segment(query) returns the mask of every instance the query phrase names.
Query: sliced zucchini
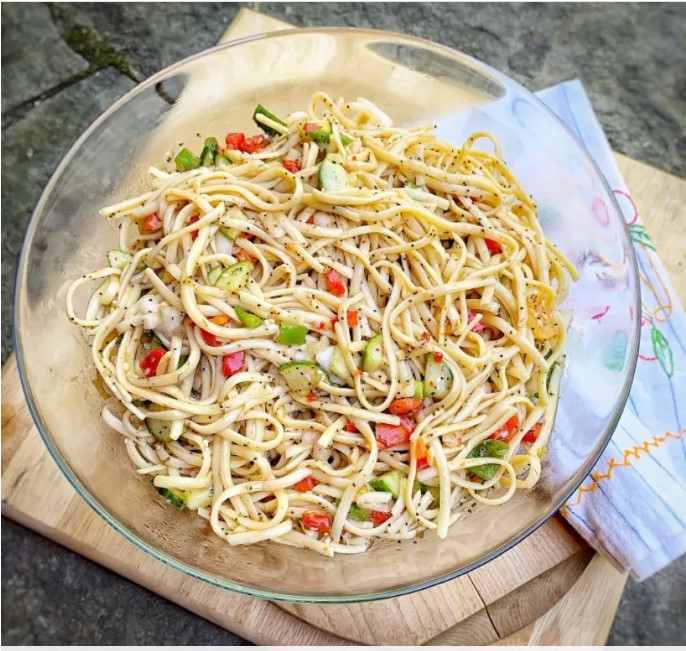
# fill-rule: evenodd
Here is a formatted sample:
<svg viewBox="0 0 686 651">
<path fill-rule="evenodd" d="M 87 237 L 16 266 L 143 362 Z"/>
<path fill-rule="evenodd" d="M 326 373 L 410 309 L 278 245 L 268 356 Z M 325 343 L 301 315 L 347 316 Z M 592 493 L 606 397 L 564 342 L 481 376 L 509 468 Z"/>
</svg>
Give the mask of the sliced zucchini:
<svg viewBox="0 0 686 651">
<path fill-rule="evenodd" d="M 234 241 L 242 235 L 242 231 L 227 225 L 225 220 L 231 219 L 233 220 L 250 221 L 248 217 L 238 208 L 233 208 L 224 216 L 219 218 L 218 221 L 220 225 L 219 230 L 222 234 L 232 241 Z"/>
<path fill-rule="evenodd" d="M 201 489 L 190 490 L 185 492 L 185 505 L 188 509 L 195 510 L 209 506 L 212 502 L 212 497 L 213 493 L 211 488 L 207 488 Z"/>
<path fill-rule="evenodd" d="M 330 365 L 331 372 L 348 385 L 353 385 L 354 381 L 352 376 L 348 370 L 345 364 L 342 351 L 337 345 L 334 350 Z"/>
<path fill-rule="evenodd" d="M 240 306 L 236 306 L 234 309 L 237 316 L 243 325 L 248 328 L 253 329 L 258 327 L 263 324 L 264 320 L 260 317 L 244 310 Z"/>
<path fill-rule="evenodd" d="M 247 282 L 251 274 L 254 269 L 254 265 L 248 261 L 240 261 L 232 265 L 223 271 L 214 284 L 214 286 L 229 292 L 237 293 Z"/>
<path fill-rule="evenodd" d="M 308 361 L 293 361 L 279 365 L 279 371 L 283 376 L 290 389 L 296 393 L 307 394 L 316 389 L 319 385 L 326 377 L 326 373 L 324 369 L 316 363 Z"/>
<path fill-rule="evenodd" d="M 348 134 L 341 133 L 340 138 L 341 138 L 341 142 L 345 147 L 353 142 L 353 138 L 347 135 Z"/>
<path fill-rule="evenodd" d="M 221 154 L 219 154 L 215 156 L 215 166 L 224 165 L 230 165 L 231 163 L 230 159 L 226 156 Z"/>
<path fill-rule="evenodd" d="M 328 191 L 337 191 L 345 188 L 349 186 L 349 181 L 347 172 L 341 165 L 326 157 L 319 166 L 318 178 L 320 189 Z"/>
<path fill-rule="evenodd" d="M 215 164 L 215 157 L 218 151 L 218 143 L 217 139 L 213 137 L 205 139 L 203 148 L 200 157 L 201 166 L 210 167 Z"/>
<path fill-rule="evenodd" d="M 427 364 L 424 382 L 424 395 L 437 399 L 443 399 L 448 393 L 450 389 L 453 376 L 451 371 L 445 361 L 436 361 L 434 353 L 429 353 L 427 359 Z"/>
<path fill-rule="evenodd" d="M 379 491 L 388 492 L 396 499 L 399 497 L 400 492 L 402 475 L 399 471 L 395 470 L 396 471 L 391 471 L 369 481 L 369 485 L 374 489 Z"/>
<path fill-rule="evenodd" d="M 413 397 L 416 399 L 424 399 L 424 383 L 420 380 L 414 380 L 414 393 Z"/>
<path fill-rule="evenodd" d="M 379 369 L 383 363 L 383 347 L 382 336 L 381 334 L 377 334 L 369 340 L 364 350 L 362 358 L 362 369 L 368 373 L 372 373 Z"/>
<path fill-rule="evenodd" d="M 177 489 L 171 489 L 167 488 L 157 487 L 158 493 L 167 501 L 177 508 L 182 509 L 186 506 L 185 496 L 183 492 Z"/>
<path fill-rule="evenodd" d="M 369 511 L 360 507 L 356 503 L 352 503 L 352 504 L 348 513 L 348 518 L 355 521 L 360 522 L 365 522 L 369 520 Z"/>
<path fill-rule="evenodd" d="M 262 115 L 272 121 L 285 126 L 287 125 L 279 118 L 265 108 L 260 104 L 258 104 L 254 111 L 252 118 L 256 125 L 260 128 L 267 134 L 271 136 L 279 135 L 279 132 L 272 128 L 264 124 L 257 119 L 257 115 Z"/>
<path fill-rule="evenodd" d="M 221 275 L 223 271 L 223 267 L 219 266 L 212 269 L 208 274 L 208 280 L 209 284 L 214 286 L 218 279 Z"/>
<path fill-rule="evenodd" d="M 115 249 L 108 251 L 107 256 L 109 265 L 120 270 L 125 268 L 130 263 L 133 258 L 133 255 L 120 250 Z"/>
</svg>

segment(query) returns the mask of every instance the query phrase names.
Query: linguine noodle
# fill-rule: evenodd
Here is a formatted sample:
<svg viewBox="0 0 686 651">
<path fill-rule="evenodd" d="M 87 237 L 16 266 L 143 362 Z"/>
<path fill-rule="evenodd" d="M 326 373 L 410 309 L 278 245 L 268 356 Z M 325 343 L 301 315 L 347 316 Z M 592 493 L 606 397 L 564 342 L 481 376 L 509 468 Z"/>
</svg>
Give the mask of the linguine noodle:
<svg viewBox="0 0 686 651">
<path fill-rule="evenodd" d="M 102 394 L 114 397 L 103 409 L 103 421 L 122 435 L 132 462 L 173 505 L 197 511 L 232 546 L 272 540 L 326 554 L 364 552 L 375 539 L 408 540 L 430 530 L 444 538 L 468 501 L 498 506 L 537 482 L 554 419 L 566 326 L 559 307 L 576 272 L 570 262 L 543 236 L 534 205 L 503 162 L 498 143 L 487 133 L 475 133 L 459 149 L 434 136 L 432 127 L 398 128 L 374 105 L 363 99 L 346 103 L 317 92 L 305 112 L 292 113 L 281 120 L 259 107 L 254 119 L 267 135 L 248 138 L 229 133 L 226 148 L 217 148 L 209 138 L 199 160 L 185 149 L 176 156 L 177 171 L 150 168 L 153 190 L 100 211 L 119 225 L 119 250 L 109 252 L 109 265 L 74 281 L 67 294 L 67 315 L 88 333 Z M 78 300 L 82 286 L 91 286 L 98 283 L 87 302 Z M 495 153 L 474 146 L 483 142 Z"/>
</svg>

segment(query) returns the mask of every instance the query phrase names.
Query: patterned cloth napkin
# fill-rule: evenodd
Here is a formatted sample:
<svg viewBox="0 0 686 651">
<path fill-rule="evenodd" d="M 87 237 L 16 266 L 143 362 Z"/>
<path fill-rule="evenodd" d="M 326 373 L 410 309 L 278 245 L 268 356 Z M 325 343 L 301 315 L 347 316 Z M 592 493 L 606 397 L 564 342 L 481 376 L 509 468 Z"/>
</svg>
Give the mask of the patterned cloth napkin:
<svg viewBox="0 0 686 651">
<path fill-rule="evenodd" d="M 562 510 L 562 514 L 596 550 L 604 552 L 620 567 L 638 579 L 646 578 L 686 552 L 686 375 L 686 315 L 678 300 L 618 170 L 609 145 L 593 111 L 590 101 L 580 81 L 570 81 L 539 92 L 538 97 L 564 121 L 599 165 L 618 200 L 634 243 L 641 276 L 642 310 L 640 356 L 627 407 L 609 444 L 592 472 Z"/>
</svg>

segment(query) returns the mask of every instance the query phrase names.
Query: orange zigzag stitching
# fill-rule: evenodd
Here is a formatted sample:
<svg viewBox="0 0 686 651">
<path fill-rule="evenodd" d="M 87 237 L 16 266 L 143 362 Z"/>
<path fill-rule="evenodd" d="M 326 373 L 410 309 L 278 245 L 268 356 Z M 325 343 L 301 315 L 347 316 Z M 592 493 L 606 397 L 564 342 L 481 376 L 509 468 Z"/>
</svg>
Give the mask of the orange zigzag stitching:
<svg viewBox="0 0 686 651">
<path fill-rule="evenodd" d="M 636 445 L 629 449 L 624 450 L 622 461 L 618 462 L 614 457 L 609 460 L 607 471 L 603 473 L 597 472 L 590 473 L 593 480 L 590 485 L 579 487 L 576 501 L 563 506 L 561 510 L 562 515 L 566 515 L 568 509 L 578 506 L 582 501 L 584 493 L 592 493 L 597 491 L 599 483 L 603 480 L 612 478 L 615 468 L 622 467 L 627 467 L 632 465 L 631 456 L 638 460 L 643 452 L 650 454 L 650 448 L 657 448 L 669 439 L 680 440 L 686 433 L 686 429 L 683 429 L 680 433 L 676 434 L 668 432 L 663 436 L 654 436 L 652 439 Z"/>
</svg>

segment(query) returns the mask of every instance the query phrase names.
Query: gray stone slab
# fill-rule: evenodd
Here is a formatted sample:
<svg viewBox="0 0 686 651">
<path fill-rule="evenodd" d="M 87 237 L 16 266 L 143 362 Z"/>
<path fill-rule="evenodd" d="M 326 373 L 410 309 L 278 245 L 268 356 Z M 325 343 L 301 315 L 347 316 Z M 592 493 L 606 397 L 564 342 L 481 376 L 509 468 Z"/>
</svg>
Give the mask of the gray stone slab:
<svg viewBox="0 0 686 651">
<path fill-rule="evenodd" d="M 43 3 L 3 3 L 1 12 L 2 22 L 2 113 L 57 86 L 71 77 L 88 69 L 89 65 L 87 61 L 75 53 L 64 43 L 51 19 L 49 9 Z"/>
<path fill-rule="evenodd" d="M 299 26 L 351 26 L 384 29 L 423 37 L 465 52 L 504 72 L 534 91 L 576 76 L 582 79 L 614 149 L 669 172 L 686 177 L 686 5 L 627 4 L 620 6 L 591 4 L 397 3 L 256 3 L 255 9 Z M 59 4 L 60 10 L 71 21 L 90 24 L 146 76 L 184 57 L 214 45 L 240 6 L 214 3 L 116 4 Z"/>
<path fill-rule="evenodd" d="M 87 78 L 34 107 L 26 116 L 2 132 L 2 274 L 2 362 L 11 351 L 13 287 L 17 260 L 28 222 L 43 189 L 56 167 L 71 145 L 96 117 L 135 84 L 112 68 L 107 68 Z"/>
<path fill-rule="evenodd" d="M 72 645 L 81 643 L 91 645 L 247 645 L 241 639 L 172 603 L 133 584 L 127 580 L 36 534 L 7 519 L 2 518 L 2 645 Z"/>
</svg>

